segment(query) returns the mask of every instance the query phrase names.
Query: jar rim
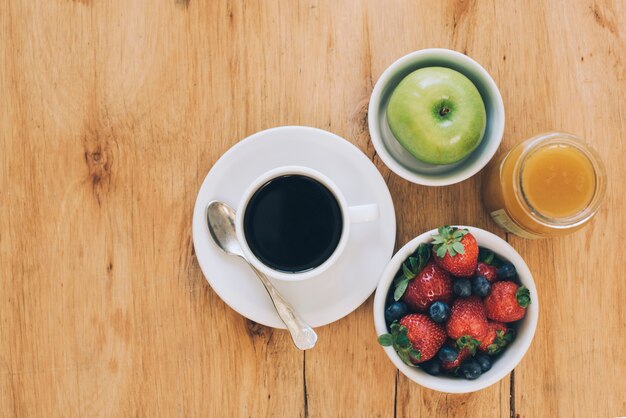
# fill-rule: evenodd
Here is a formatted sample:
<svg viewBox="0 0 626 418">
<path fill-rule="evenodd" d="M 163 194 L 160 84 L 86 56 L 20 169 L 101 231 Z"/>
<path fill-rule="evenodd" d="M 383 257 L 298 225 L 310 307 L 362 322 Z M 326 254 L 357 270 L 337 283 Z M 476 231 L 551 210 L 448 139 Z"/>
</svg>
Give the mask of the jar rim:
<svg viewBox="0 0 626 418">
<path fill-rule="evenodd" d="M 524 149 L 515 163 L 513 174 L 513 186 L 515 198 L 521 206 L 535 222 L 551 228 L 564 229 L 574 227 L 585 222 L 597 212 L 604 196 L 606 189 L 606 171 L 604 165 L 597 152 L 578 137 L 569 133 L 557 132 L 547 132 L 533 137 L 526 141 Z M 595 185 L 593 195 L 584 209 L 570 216 L 564 217 L 555 217 L 549 216 L 535 208 L 531 203 L 524 192 L 522 177 L 524 167 L 529 158 L 538 150 L 552 145 L 567 145 L 575 148 L 585 156 L 593 168 L 595 179 Z"/>
</svg>

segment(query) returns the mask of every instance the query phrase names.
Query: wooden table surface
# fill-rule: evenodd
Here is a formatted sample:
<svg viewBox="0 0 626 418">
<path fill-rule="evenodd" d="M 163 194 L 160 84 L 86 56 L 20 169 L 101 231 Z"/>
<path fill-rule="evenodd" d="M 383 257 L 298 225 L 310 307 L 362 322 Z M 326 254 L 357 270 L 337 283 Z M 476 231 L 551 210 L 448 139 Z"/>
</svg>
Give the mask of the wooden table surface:
<svg viewBox="0 0 626 418">
<path fill-rule="evenodd" d="M 626 284 L 622 259 L 626 201 L 622 182 L 626 123 L 626 3 L 622 1 L 356 1 L 249 1 L 165 0 L 152 2 L 78 0 L 4 1 L 0 4 L 0 344 L 0 417 L 265 417 L 404 417 L 435 416 L 610 417 L 626 415 Z M 435 188 L 416 186 L 391 173 L 376 156 L 367 131 L 367 105 L 373 85 L 386 66 L 405 53 L 428 47 L 452 48 L 472 56 L 489 71 L 501 89 L 506 111 L 506 128 L 501 153 L 532 135 L 555 128 L 581 135 L 599 151 L 608 169 L 608 189 L 605 203 L 592 225 L 567 238 L 532 241 L 505 236 L 530 264 L 542 302 L 539 324 L 533 346 L 512 374 L 486 390 L 468 395 L 448 395 L 421 388 L 397 372 L 377 344 L 372 317 L 372 298 L 345 319 L 319 329 L 319 344 L 306 354 L 294 349 L 286 332 L 262 327 L 236 314 L 215 295 L 200 271 L 192 243 L 191 216 L 197 190 L 211 166 L 228 148 L 255 131 L 286 124 L 308 125 L 335 132 L 360 147 L 384 174 L 396 205 L 398 246 L 424 231 L 445 223 L 471 224 L 504 235 L 482 207 L 479 193 L 481 174 L 454 186 Z"/>
</svg>

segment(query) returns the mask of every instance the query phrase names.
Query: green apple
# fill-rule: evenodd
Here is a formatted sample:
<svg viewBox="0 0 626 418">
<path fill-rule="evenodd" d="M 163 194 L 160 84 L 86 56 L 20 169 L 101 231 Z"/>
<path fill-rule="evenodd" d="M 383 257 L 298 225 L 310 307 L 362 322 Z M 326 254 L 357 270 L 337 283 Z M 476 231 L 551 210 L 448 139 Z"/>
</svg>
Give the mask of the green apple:
<svg viewBox="0 0 626 418">
<path fill-rule="evenodd" d="M 440 67 L 428 67 L 414 71 L 403 79 L 392 93 L 387 109 L 387 121 L 392 132 L 400 144 L 417 159 L 427 163 L 440 165 L 458 162 L 470 154 L 481 142 L 486 126 L 486 110 L 481 95 L 475 86 L 466 76 L 452 69 Z"/>
</svg>

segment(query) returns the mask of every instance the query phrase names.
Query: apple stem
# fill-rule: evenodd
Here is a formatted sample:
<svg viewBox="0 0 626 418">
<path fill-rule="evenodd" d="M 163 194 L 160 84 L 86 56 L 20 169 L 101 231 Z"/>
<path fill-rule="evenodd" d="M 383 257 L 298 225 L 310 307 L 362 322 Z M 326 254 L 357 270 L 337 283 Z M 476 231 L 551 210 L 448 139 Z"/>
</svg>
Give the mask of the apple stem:
<svg viewBox="0 0 626 418">
<path fill-rule="evenodd" d="M 450 109 L 447 107 L 442 107 L 439 112 L 440 116 L 442 116 L 442 117 L 446 115 L 450 112 Z"/>
</svg>

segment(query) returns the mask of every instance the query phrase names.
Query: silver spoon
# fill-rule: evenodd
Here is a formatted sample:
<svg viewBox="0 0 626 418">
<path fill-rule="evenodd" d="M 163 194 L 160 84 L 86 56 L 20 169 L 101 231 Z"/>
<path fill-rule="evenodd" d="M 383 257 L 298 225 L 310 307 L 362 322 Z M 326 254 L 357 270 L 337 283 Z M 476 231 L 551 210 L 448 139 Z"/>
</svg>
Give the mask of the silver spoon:
<svg viewBox="0 0 626 418">
<path fill-rule="evenodd" d="M 260 279 L 268 293 L 274 305 L 279 316 L 286 326 L 290 333 L 294 343 L 299 349 L 304 350 L 313 348 L 317 340 L 317 335 L 313 329 L 304 321 L 289 303 L 283 297 L 264 274 L 258 270 L 246 259 L 236 235 L 235 228 L 235 219 L 236 213 L 231 207 L 224 203 L 219 201 L 211 201 L 206 208 L 206 215 L 209 231 L 215 243 L 227 254 L 238 256 L 246 261 Z"/>
</svg>

